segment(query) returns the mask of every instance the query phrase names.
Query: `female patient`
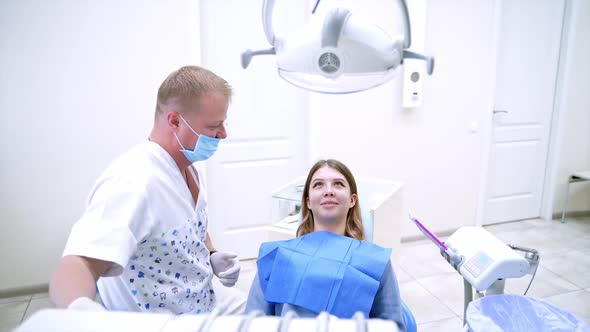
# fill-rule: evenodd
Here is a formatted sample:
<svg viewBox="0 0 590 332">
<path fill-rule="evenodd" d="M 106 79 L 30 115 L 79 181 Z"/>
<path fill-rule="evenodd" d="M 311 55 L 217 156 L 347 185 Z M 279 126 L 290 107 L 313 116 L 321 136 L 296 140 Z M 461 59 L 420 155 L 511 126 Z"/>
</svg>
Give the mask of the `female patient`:
<svg viewBox="0 0 590 332">
<path fill-rule="evenodd" d="M 297 238 L 291 240 L 263 243 L 260 248 L 257 262 L 258 272 L 251 287 L 245 313 L 258 309 L 269 315 L 281 316 L 292 310 L 301 317 L 313 317 L 324 311 L 341 318 L 351 318 L 358 310 L 367 317 L 394 320 L 401 331 L 405 330 L 397 281 L 389 259 L 391 251 L 366 241 L 360 215 L 356 182 L 348 168 L 338 160 L 319 160 L 311 169 L 307 177 L 302 197 L 302 222 L 297 231 Z"/>
</svg>

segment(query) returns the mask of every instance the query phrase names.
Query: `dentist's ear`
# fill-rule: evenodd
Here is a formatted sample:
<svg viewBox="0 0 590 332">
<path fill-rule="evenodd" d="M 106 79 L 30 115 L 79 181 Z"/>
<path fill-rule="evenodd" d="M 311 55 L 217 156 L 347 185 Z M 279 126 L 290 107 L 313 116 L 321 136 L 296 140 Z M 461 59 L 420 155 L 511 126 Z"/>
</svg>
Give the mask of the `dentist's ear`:
<svg viewBox="0 0 590 332">
<path fill-rule="evenodd" d="M 168 125 L 174 128 L 178 128 L 180 123 L 179 114 L 178 112 L 170 112 L 168 113 L 167 114 L 167 119 Z"/>
</svg>

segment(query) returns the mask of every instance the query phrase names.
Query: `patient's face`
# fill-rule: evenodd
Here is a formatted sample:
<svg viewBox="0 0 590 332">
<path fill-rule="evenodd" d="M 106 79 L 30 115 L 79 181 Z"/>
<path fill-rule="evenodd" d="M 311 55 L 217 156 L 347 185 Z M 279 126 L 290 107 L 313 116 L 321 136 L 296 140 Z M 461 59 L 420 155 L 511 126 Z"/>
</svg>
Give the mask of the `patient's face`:
<svg viewBox="0 0 590 332">
<path fill-rule="evenodd" d="M 349 183 L 341 173 L 334 169 L 327 166 L 323 166 L 316 171 L 311 180 L 307 202 L 309 208 L 312 212 L 316 223 L 345 223 L 348 211 L 356 202 L 356 195 L 352 195 Z"/>
</svg>

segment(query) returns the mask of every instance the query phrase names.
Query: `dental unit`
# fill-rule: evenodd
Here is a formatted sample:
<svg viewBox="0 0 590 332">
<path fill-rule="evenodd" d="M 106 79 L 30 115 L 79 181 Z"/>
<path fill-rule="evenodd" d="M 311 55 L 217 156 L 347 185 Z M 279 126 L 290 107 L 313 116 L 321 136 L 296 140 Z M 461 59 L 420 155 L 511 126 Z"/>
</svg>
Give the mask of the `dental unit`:
<svg viewBox="0 0 590 332">
<path fill-rule="evenodd" d="M 528 274 L 532 274 L 529 284 L 523 295 L 527 293 L 534 279 L 539 264 L 540 256 L 537 250 L 513 245 L 507 245 L 482 227 L 476 226 L 464 226 L 455 231 L 444 243 L 430 231 L 417 219 L 411 216 L 410 218 L 424 235 L 428 238 L 439 248 L 441 256 L 460 274 L 464 281 L 464 324 L 466 311 L 469 304 L 473 299 L 473 289 L 475 289 L 478 298 L 483 296 L 504 294 L 505 280 L 509 278 L 519 278 Z M 525 252 L 524 256 L 520 255 L 517 251 Z"/>
</svg>

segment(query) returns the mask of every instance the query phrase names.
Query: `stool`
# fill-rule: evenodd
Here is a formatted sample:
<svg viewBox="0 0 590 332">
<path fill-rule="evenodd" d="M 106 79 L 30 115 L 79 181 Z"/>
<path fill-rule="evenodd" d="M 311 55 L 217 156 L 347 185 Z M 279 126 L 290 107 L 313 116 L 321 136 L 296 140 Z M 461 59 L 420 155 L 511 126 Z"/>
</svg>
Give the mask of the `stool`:
<svg viewBox="0 0 590 332">
<path fill-rule="evenodd" d="M 568 199 L 569 193 L 569 189 L 570 183 L 572 183 L 584 181 L 590 181 L 590 171 L 584 171 L 580 172 L 576 172 L 569 176 L 567 184 L 566 187 L 566 196 L 563 209 L 561 221 L 563 224 L 565 221 L 565 216 L 567 208 Z"/>
</svg>

